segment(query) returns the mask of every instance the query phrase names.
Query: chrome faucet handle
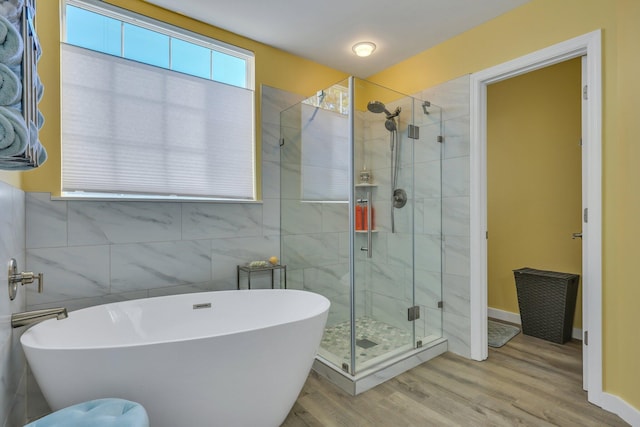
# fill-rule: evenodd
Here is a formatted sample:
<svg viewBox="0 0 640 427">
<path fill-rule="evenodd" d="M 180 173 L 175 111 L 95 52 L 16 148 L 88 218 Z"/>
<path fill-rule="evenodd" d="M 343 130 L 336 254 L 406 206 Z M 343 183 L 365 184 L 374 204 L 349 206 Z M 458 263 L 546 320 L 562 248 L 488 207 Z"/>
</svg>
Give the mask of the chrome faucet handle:
<svg viewBox="0 0 640 427">
<path fill-rule="evenodd" d="M 43 293 L 43 273 L 39 273 L 36 275 L 32 272 L 23 272 L 16 276 L 21 276 L 21 280 L 16 277 L 16 281 L 22 283 L 22 285 L 30 284 L 37 280 L 38 282 L 38 293 Z"/>
<path fill-rule="evenodd" d="M 18 273 L 17 264 L 16 260 L 12 258 L 8 264 L 8 285 L 10 301 L 16 298 L 18 288 L 18 284 L 26 285 L 32 283 L 36 280 L 38 281 L 38 293 L 43 293 L 43 273 L 34 274 L 33 272 L 22 272 Z"/>
</svg>

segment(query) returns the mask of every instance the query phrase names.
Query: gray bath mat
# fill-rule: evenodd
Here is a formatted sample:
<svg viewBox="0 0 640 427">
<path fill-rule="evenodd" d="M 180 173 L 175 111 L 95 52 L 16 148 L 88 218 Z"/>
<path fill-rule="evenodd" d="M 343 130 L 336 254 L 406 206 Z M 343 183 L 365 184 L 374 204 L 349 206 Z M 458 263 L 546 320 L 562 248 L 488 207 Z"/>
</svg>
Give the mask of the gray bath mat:
<svg viewBox="0 0 640 427">
<path fill-rule="evenodd" d="M 506 324 L 488 320 L 488 345 L 491 347 L 497 348 L 501 347 L 518 334 L 521 331 L 518 327 Z"/>
</svg>

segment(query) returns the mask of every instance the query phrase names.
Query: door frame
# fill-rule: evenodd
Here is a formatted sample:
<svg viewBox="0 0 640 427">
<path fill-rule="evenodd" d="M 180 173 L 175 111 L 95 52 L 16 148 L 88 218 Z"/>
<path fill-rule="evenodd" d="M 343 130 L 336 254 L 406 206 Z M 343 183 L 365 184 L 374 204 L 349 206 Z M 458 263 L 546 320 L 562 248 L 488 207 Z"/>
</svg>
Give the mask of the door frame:
<svg viewBox="0 0 640 427">
<path fill-rule="evenodd" d="M 470 75 L 470 301 L 470 355 L 473 360 L 484 360 L 488 357 L 487 326 L 488 309 L 487 296 L 487 158 L 487 85 L 577 57 L 586 56 L 586 78 L 588 90 L 586 121 L 583 125 L 588 131 L 583 138 L 583 169 L 588 171 L 587 179 L 582 181 L 583 192 L 588 198 L 581 203 L 588 208 L 588 222 L 583 221 L 583 259 L 588 260 L 582 269 L 583 297 L 583 331 L 588 331 L 588 345 L 586 349 L 588 356 L 582 369 L 587 380 L 588 401 L 602 407 L 603 394 L 602 389 L 602 160 L 602 71 L 601 30 L 596 30 Z"/>
</svg>

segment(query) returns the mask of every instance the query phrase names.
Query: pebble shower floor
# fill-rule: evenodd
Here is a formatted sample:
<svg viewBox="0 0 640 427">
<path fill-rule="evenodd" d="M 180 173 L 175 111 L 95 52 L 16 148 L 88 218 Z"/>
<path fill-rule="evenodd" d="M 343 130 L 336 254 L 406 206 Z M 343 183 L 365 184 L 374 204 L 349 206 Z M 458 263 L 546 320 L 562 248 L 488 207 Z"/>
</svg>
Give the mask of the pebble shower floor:
<svg viewBox="0 0 640 427">
<path fill-rule="evenodd" d="M 367 317 L 361 317 L 356 320 L 356 366 L 360 364 L 392 351 L 398 348 L 412 343 L 412 335 L 410 331 L 406 331 L 383 322 L 377 321 Z M 343 362 L 350 363 L 350 322 L 346 321 L 327 328 L 325 330 L 321 343 L 321 349 L 342 358 Z"/>
</svg>

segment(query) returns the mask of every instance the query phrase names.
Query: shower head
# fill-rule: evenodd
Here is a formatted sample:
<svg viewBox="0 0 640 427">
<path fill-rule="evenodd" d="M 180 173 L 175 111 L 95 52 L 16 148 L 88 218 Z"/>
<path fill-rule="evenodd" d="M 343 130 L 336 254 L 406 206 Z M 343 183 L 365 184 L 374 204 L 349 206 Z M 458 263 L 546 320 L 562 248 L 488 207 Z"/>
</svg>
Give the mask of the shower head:
<svg viewBox="0 0 640 427">
<path fill-rule="evenodd" d="M 396 122 L 394 118 L 392 116 L 385 121 L 385 127 L 388 131 L 392 132 L 397 130 Z"/>
<path fill-rule="evenodd" d="M 384 112 L 388 120 L 398 116 L 401 112 L 401 108 L 397 107 L 395 111 L 392 113 L 388 110 L 386 108 L 385 104 L 380 101 L 370 101 L 367 105 L 367 109 L 371 112 L 378 114 Z M 391 130 L 388 124 L 386 124 L 387 129 Z M 395 129 L 395 123 L 394 125 L 394 131 Z"/>
<path fill-rule="evenodd" d="M 375 113 L 380 113 L 385 112 L 386 116 L 392 114 L 388 111 L 383 103 L 379 101 L 371 101 L 367 104 L 367 108 L 370 112 Z"/>
</svg>

